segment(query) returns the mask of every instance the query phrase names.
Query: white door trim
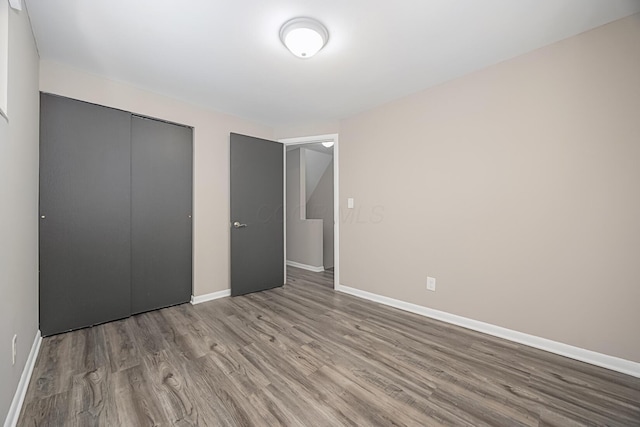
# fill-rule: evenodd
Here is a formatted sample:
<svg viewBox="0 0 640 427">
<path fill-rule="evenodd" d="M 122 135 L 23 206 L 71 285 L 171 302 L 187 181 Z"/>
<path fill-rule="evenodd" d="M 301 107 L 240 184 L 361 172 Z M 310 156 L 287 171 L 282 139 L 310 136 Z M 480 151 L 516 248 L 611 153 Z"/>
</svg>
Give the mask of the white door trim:
<svg viewBox="0 0 640 427">
<path fill-rule="evenodd" d="M 339 221 L 340 219 L 339 212 L 339 138 L 337 134 L 330 134 L 281 139 L 277 140 L 284 145 L 285 157 L 283 177 L 285 181 L 284 185 L 283 216 L 283 220 L 285 225 L 284 232 L 285 284 L 286 282 L 286 258 L 286 198 L 286 146 L 291 145 L 299 145 L 326 142 L 333 142 L 333 166 L 334 188 L 334 289 L 340 285 L 339 276 Z"/>
</svg>

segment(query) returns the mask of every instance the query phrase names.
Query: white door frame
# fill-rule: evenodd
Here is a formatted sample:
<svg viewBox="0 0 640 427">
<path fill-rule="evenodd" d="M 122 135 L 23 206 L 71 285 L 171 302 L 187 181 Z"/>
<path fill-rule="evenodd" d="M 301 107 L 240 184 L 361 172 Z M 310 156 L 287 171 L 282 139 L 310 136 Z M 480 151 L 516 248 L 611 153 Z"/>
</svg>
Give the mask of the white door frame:
<svg viewBox="0 0 640 427">
<path fill-rule="evenodd" d="M 300 145 L 327 142 L 333 142 L 333 167 L 334 189 L 334 289 L 340 284 L 339 277 L 339 199 L 339 139 L 338 134 L 327 134 L 323 135 L 281 139 L 277 140 L 285 146 L 283 150 L 284 162 L 284 194 L 283 207 L 284 234 L 285 284 L 286 282 L 286 273 L 287 267 L 286 262 L 287 258 L 286 233 L 286 171 L 287 167 L 286 160 L 286 146 L 293 145 Z"/>
</svg>

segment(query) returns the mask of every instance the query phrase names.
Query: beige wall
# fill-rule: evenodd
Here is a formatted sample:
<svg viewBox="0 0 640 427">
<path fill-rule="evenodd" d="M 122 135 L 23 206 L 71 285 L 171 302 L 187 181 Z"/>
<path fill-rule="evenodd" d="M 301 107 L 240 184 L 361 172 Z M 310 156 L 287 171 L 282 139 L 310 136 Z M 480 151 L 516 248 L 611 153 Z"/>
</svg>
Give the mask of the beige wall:
<svg viewBox="0 0 640 427">
<path fill-rule="evenodd" d="M 339 121 L 324 121 L 320 122 L 301 123 L 297 125 L 293 125 L 276 127 L 274 131 L 274 137 L 276 140 L 288 138 L 293 138 L 309 136 L 315 136 L 331 134 L 337 134 L 339 131 Z"/>
<path fill-rule="evenodd" d="M 4 420 L 8 411 L 38 328 L 38 224 L 37 220 L 38 192 L 39 107 L 38 76 L 38 55 L 31 31 L 27 11 L 9 10 L 8 121 L 0 116 L 0 340 L 0 420 Z M 14 334 L 18 335 L 17 363 L 12 366 L 11 353 L 11 341 Z"/>
<path fill-rule="evenodd" d="M 234 132 L 273 140 L 273 129 L 243 119 L 209 110 L 87 73 L 54 62 L 40 61 L 40 90 L 161 119 L 194 127 L 194 294 L 201 295 L 229 288 L 229 133 Z"/>
<path fill-rule="evenodd" d="M 341 283 L 349 286 L 640 363 L 640 107 L 640 15 L 636 15 L 340 122 L 340 195 L 344 214 L 347 197 L 355 197 L 354 215 L 342 218 L 340 248 Z M 437 277 L 437 292 L 426 292 L 426 275 Z"/>
</svg>

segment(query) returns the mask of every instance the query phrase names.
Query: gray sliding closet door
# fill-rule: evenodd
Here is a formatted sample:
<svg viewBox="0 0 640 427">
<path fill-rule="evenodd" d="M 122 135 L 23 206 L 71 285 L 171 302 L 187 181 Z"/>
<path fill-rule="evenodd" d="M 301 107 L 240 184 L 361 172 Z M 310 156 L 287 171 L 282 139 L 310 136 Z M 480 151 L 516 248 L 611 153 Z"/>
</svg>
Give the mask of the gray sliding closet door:
<svg viewBox="0 0 640 427">
<path fill-rule="evenodd" d="M 190 301 L 192 291 L 192 129 L 156 120 L 133 116 L 131 127 L 132 222 L 132 286 L 131 291 L 133 314 Z"/>
<path fill-rule="evenodd" d="M 130 257 L 130 198 L 131 192 L 130 169 L 130 113 L 56 96 L 43 94 L 41 98 L 40 193 L 40 329 L 45 336 L 130 316 Z"/>
</svg>

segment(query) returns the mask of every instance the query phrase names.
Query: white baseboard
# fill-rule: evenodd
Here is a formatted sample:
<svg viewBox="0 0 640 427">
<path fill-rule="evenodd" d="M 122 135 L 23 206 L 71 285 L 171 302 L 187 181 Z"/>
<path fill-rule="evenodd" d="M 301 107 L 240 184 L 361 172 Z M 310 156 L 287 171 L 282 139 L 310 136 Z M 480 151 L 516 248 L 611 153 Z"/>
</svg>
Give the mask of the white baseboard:
<svg viewBox="0 0 640 427">
<path fill-rule="evenodd" d="M 313 266 L 287 260 L 286 263 L 289 266 L 295 267 L 303 269 L 314 272 L 321 272 L 325 271 L 323 266 L 316 267 L 318 266 Z"/>
<path fill-rule="evenodd" d="M 26 394 L 30 379 L 32 375 L 39 351 L 42 340 L 41 332 L 38 329 L 33 343 L 19 382 L 12 402 L 3 427 L 15 427 L 17 423 Z"/>
<path fill-rule="evenodd" d="M 191 300 L 191 304 L 194 305 L 226 297 L 231 296 L 230 289 L 226 289 L 228 290 L 224 290 L 211 293 L 197 296 L 192 295 Z"/>
<path fill-rule="evenodd" d="M 512 330 L 491 324 L 436 310 L 372 293 L 342 285 L 337 285 L 335 290 L 413 313 L 438 320 L 497 337 L 553 353 L 587 363 L 640 378 L 640 363 L 635 362 L 554 341 Z"/>
</svg>

